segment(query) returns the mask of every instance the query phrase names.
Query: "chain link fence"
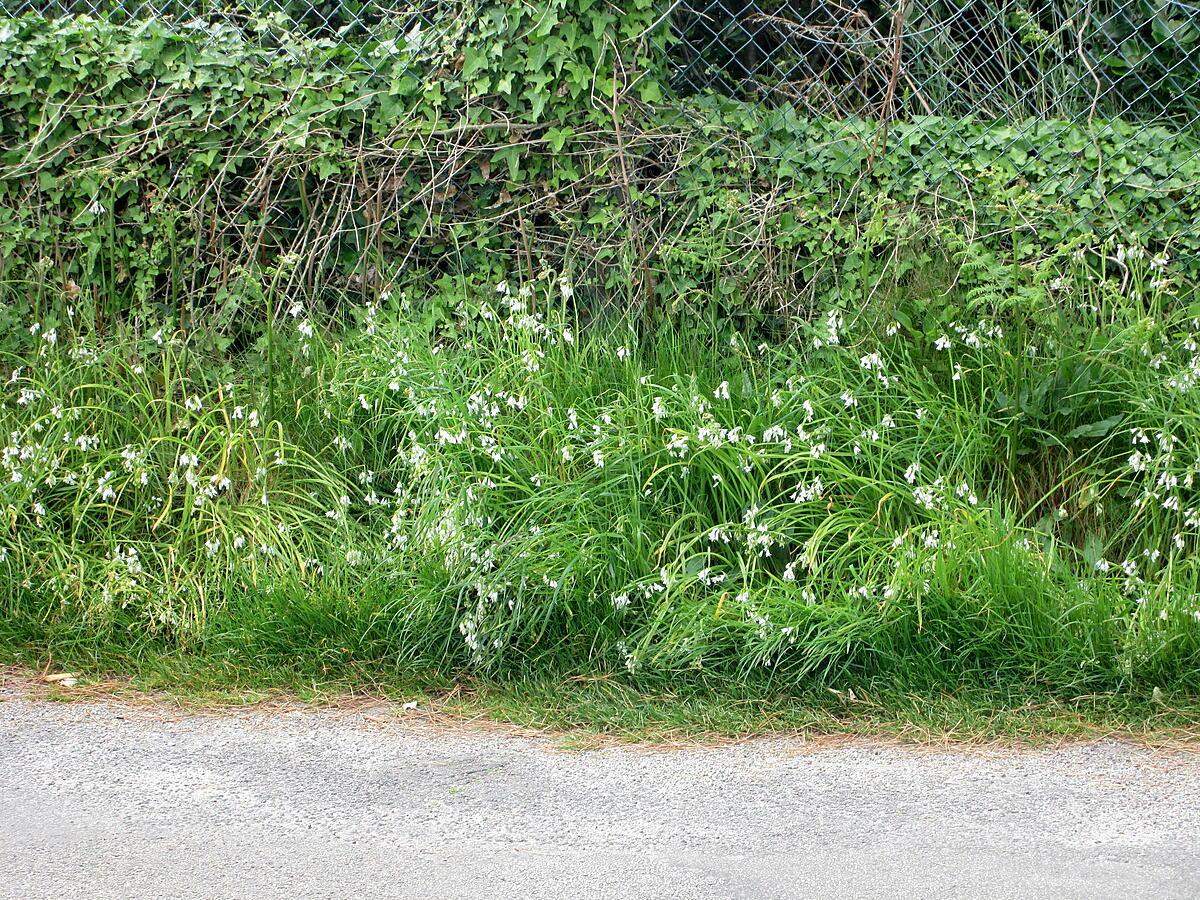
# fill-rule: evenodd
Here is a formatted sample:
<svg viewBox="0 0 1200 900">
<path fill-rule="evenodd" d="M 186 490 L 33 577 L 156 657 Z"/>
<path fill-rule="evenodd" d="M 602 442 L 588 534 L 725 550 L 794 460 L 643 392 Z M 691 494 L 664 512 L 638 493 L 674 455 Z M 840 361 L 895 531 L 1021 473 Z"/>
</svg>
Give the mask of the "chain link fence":
<svg viewBox="0 0 1200 900">
<path fill-rule="evenodd" d="M 38 15 L 48 17 L 87 16 L 119 24 L 133 24 L 154 19 L 179 32 L 204 32 L 217 36 L 239 35 L 267 49 L 295 57 L 293 34 L 305 37 L 305 44 L 340 50 L 332 64 L 345 67 L 348 60 L 371 71 L 400 34 L 415 36 L 423 32 L 450 31 L 454 23 L 447 21 L 437 0 L 398 4 L 375 0 L 0 0 L 0 16 Z"/>
<path fill-rule="evenodd" d="M 821 115 L 870 117 L 883 120 L 914 115 L 965 116 L 987 119 L 1065 118 L 1074 120 L 1118 117 L 1193 124 L 1200 104 L 1200 7 L 1177 0 L 1128 0 L 1074 4 L 1014 2 L 1010 0 L 907 0 L 873 7 L 826 2 L 716 0 L 708 3 L 675 4 L 671 15 L 678 40 L 676 82 L 687 90 L 712 89 L 737 95 L 775 98 Z"/>
<path fill-rule="evenodd" d="M 677 0 L 664 4 L 657 25 L 670 30 L 670 86 L 676 99 L 713 95 L 757 109 L 774 126 L 820 119 L 827 135 L 884 153 L 905 124 L 937 122 L 940 140 L 911 155 L 901 175 L 935 191 L 970 178 L 956 168 L 956 160 L 977 147 L 996 157 L 1020 146 L 1036 150 L 1038 135 L 1061 141 L 1067 133 L 1086 135 L 1090 143 L 1145 148 L 1106 170 L 1080 146 L 1076 159 L 1041 177 L 1060 186 L 1058 201 L 1067 205 L 1093 190 L 1098 179 L 1136 184 L 1150 196 L 1200 188 L 1188 182 L 1200 144 L 1200 5 L 1180 0 L 774 0 Z M 181 29 L 236 30 L 257 35 L 280 52 L 288 52 L 287 33 L 302 33 L 340 51 L 338 64 L 370 67 L 398 37 L 441 29 L 436 3 L 397 6 L 365 0 L 0 0 L 1 14 L 90 15 L 128 23 L 155 17 Z M 806 135 L 797 129 L 793 138 L 773 141 L 767 157 L 809 152 Z M 861 153 L 823 156 L 830 167 L 862 165 Z M 1136 231 L 1141 209 L 1126 210 L 1126 224 Z"/>
<path fill-rule="evenodd" d="M 900 123 L 939 120 L 941 134 L 954 139 L 960 156 L 948 156 L 937 143 L 915 156 L 903 174 L 937 190 L 962 177 L 954 162 L 977 148 L 995 157 L 1042 139 L 1060 140 L 1068 133 L 1086 135 L 1092 146 L 1143 147 L 1106 172 L 1103 159 L 1089 161 L 1081 146 L 1076 158 L 1041 177 L 1060 186 L 1056 202 L 1068 206 L 1095 191 L 1097 182 L 1129 181 L 1153 193 L 1200 189 L 1179 179 L 1200 151 L 1200 5 L 1177 0 L 1089 0 L 1083 3 L 1012 0 L 893 0 L 866 4 L 836 0 L 714 0 L 672 4 L 673 86 L 679 92 L 715 92 L 774 108 L 780 117 L 801 115 L 844 123 L 840 133 L 881 148 Z M 1133 234 L 1160 224 L 1164 214 L 1135 207 L 1126 210 L 1126 228 Z M 1091 217 L 1083 211 L 1076 225 L 1087 228 Z M 1112 231 L 1096 236 L 1102 241 L 1119 237 Z M 1180 140 L 1191 150 L 1180 154 Z"/>
</svg>

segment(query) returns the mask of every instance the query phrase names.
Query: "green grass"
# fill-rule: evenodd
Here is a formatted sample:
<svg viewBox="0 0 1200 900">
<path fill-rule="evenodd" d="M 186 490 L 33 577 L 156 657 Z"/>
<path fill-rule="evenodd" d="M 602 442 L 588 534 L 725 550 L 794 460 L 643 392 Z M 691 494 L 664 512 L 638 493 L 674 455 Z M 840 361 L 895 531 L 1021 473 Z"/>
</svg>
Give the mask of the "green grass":
<svg viewBox="0 0 1200 900">
<path fill-rule="evenodd" d="M 494 723 L 547 734 L 571 747 L 585 748 L 610 741 L 651 743 L 704 742 L 795 736 L 813 740 L 841 737 L 885 738 L 915 743 L 980 744 L 1039 746 L 1065 741 L 1113 737 L 1154 746 L 1194 746 L 1200 739 L 1200 701 L 1189 695 L 1136 696 L 1110 693 L 1069 697 L 1018 686 L 1002 689 L 960 686 L 926 687 L 907 691 L 889 683 L 783 689 L 732 681 L 635 683 L 609 677 L 555 677 L 544 675 L 497 681 L 461 673 L 457 680 L 444 673 L 396 673 L 359 665 L 324 674 L 298 667 L 175 652 L 126 655 L 109 647 L 49 656 L 43 647 L 19 649 L 7 644 L 1 657 L 16 665 L 14 681 L 27 684 L 42 670 L 78 672 L 80 684 L 68 688 L 50 685 L 40 693 L 46 699 L 69 702 L 103 699 L 204 710 L 228 710 L 301 703 L 319 708 L 369 706 L 378 717 L 389 703 L 395 717 L 407 716 L 402 704 L 417 701 L 416 718 L 452 723 Z"/>
<path fill-rule="evenodd" d="M 653 734 L 758 731 L 764 721 L 788 728 L 879 729 L 982 735 L 1058 729 L 1189 727 L 1200 682 L 1200 597 L 1195 475 L 1200 459 L 1198 328 L 1165 279 L 1076 284 L 1027 299 L 894 290 L 861 310 L 832 310 L 763 343 L 715 323 L 679 323 L 642 336 L 623 321 L 576 322 L 569 285 L 551 276 L 468 302 L 434 329 L 416 304 L 365 312 L 357 326 L 314 328 L 303 309 L 275 324 L 265 349 L 211 359 L 188 336 L 134 321 L 115 331 L 45 326 L 9 344 L 0 428 L 8 436 L 0 482 L 0 643 L 15 660 L 64 662 L 207 690 L 344 690 L 364 685 L 443 692 L 457 683 L 505 719 Z"/>
</svg>

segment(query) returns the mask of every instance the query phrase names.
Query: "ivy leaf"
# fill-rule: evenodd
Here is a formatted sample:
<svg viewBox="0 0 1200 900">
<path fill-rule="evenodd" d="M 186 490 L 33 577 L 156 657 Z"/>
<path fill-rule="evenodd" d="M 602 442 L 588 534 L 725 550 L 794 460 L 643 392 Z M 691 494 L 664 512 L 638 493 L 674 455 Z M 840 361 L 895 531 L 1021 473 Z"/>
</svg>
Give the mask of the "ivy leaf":
<svg viewBox="0 0 1200 900">
<path fill-rule="evenodd" d="M 462 70 L 462 74 L 464 78 L 468 78 L 477 72 L 483 70 L 487 64 L 487 58 L 484 50 L 474 46 L 467 46 L 464 51 L 464 62 Z"/>
<path fill-rule="evenodd" d="M 551 150 L 556 153 L 561 152 L 567 141 L 572 137 L 574 133 L 572 129 L 567 127 L 556 127 L 548 130 L 545 136 L 546 141 Z"/>
<path fill-rule="evenodd" d="M 638 91 L 640 99 L 645 103 L 651 104 L 661 102 L 663 98 L 661 88 L 657 80 L 648 78 L 641 81 L 638 86 Z"/>
</svg>

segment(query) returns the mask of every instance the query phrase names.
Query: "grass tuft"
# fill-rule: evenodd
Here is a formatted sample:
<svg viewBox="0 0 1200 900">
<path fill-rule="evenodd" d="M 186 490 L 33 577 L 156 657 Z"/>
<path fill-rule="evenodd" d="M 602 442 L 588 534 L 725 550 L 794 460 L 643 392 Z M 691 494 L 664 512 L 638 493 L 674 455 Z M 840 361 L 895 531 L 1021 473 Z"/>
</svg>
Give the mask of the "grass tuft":
<svg viewBox="0 0 1200 900">
<path fill-rule="evenodd" d="M 831 309 L 788 336 L 761 344 L 713 323 L 684 323 L 647 337 L 620 320 L 578 324 L 567 280 L 549 276 L 472 300 L 435 328 L 413 303 L 316 330 L 312 312 L 278 323 L 268 353 L 215 360 L 199 354 L 186 333 L 164 334 L 146 323 L 112 333 L 63 326 L 11 342 L 0 419 L 6 441 L 0 490 L 0 642 L 14 658 L 92 659 L 96 667 L 166 665 L 182 679 L 193 664 L 212 682 L 241 684 L 255 671 L 264 684 L 469 683 L 508 695 L 521 684 L 531 723 L 630 723 L 636 695 L 651 729 L 754 731 L 749 722 L 894 721 L 899 709 L 916 730 L 985 733 L 1052 721 L 1029 704 L 1098 722 L 1161 696 L 1192 697 L 1200 683 L 1197 468 L 1200 457 L 1199 328 L 1168 288 L 1079 287 L 1047 308 L 950 297 L 942 310 L 920 293 L 899 291 L 863 310 Z M 978 722 L 979 710 L 1000 710 L 1002 725 Z M 1079 713 L 1081 697 L 1101 697 L 1094 713 Z"/>
</svg>

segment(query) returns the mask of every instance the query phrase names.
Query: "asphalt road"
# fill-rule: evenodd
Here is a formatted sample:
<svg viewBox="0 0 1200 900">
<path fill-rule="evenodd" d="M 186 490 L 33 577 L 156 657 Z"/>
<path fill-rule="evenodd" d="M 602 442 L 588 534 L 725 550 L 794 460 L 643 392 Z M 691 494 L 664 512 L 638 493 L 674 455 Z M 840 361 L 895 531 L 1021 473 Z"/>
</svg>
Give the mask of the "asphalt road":
<svg viewBox="0 0 1200 900">
<path fill-rule="evenodd" d="M 567 753 L 552 741 L 410 722 L 395 714 L 299 711 L 192 716 L 107 704 L 64 704 L 0 696 L 0 898 L 261 897 L 856 897 L 1200 897 L 1200 758 L 1104 743 L 1047 751 L 918 750 L 879 746 L 816 748 L 798 741 L 675 750 L 620 748 Z"/>
</svg>

